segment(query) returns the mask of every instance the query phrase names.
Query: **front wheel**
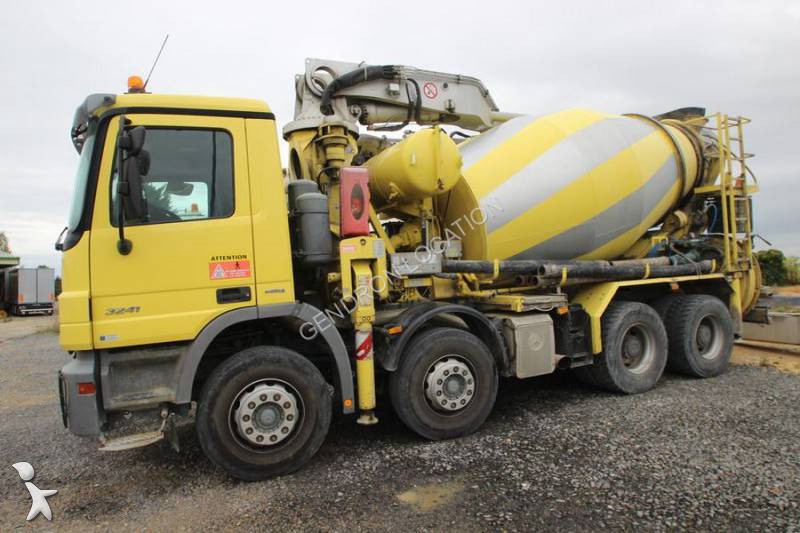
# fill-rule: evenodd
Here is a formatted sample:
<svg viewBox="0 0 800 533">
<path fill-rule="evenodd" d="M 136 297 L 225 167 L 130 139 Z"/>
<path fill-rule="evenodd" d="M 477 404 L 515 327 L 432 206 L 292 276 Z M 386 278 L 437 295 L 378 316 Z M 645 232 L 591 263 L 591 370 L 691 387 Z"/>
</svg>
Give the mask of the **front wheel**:
<svg viewBox="0 0 800 533">
<path fill-rule="evenodd" d="M 398 369 L 391 375 L 389 389 L 392 407 L 407 427 L 421 436 L 431 440 L 439 440 L 460 437 L 474 432 L 486 419 L 494 406 L 498 385 L 498 376 L 494 358 L 484 343 L 471 333 L 455 328 L 435 328 L 423 332 L 414 337 L 404 351 Z"/>
<path fill-rule="evenodd" d="M 318 369 L 308 360 L 296 352 L 278 347 L 260 346 L 243 350 L 222 363 L 211 375 L 202 390 L 197 410 L 196 429 L 200 446 L 208 458 L 231 475 L 244 480 L 259 480 L 292 472 L 306 464 L 320 448 L 328 432 L 331 415 L 331 399 L 327 385 Z"/>
</svg>

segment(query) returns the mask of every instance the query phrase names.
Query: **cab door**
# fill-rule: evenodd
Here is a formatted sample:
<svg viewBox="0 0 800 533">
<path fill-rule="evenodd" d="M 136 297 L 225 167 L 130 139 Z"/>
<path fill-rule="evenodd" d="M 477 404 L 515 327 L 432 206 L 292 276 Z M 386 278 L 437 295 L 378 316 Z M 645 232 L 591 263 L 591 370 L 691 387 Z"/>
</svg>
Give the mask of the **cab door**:
<svg viewBox="0 0 800 533">
<path fill-rule="evenodd" d="M 113 117 L 109 126 L 99 173 L 90 239 L 91 305 L 95 349 L 194 339 L 213 318 L 233 309 L 255 305 L 254 259 L 245 127 L 243 118 L 131 113 L 125 116 L 127 129 L 141 125 L 146 127 L 144 149 L 149 155 L 149 169 L 142 173 L 141 186 L 146 212 L 137 220 L 125 220 L 124 236 L 132 242 L 132 251 L 124 256 L 118 251 L 116 145 L 120 117 Z"/>
</svg>

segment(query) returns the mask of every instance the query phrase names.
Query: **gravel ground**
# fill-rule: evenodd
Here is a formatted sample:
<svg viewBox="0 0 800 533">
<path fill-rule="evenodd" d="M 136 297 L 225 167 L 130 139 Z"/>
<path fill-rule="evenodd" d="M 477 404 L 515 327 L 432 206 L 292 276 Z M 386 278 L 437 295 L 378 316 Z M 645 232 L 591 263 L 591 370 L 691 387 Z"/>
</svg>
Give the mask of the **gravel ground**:
<svg viewBox="0 0 800 533">
<path fill-rule="evenodd" d="M 34 315 L 22 317 L 14 316 L 0 317 L 0 345 L 17 337 L 22 337 L 46 331 L 58 332 L 58 316 Z"/>
<path fill-rule="evenodd" d="M 234 482 L 205 462 L 189 426 L 181 431 L 183 450 L 178 455 L 164 444 L 118 454 L 100 454 L 92 443 L 73 437 L 63 429 L 58 413 L 55 372 L 68 358 L 58 348 L 56 334 L 44 332 L 0 344 L 0 418 L 0 531 L 37 527 L 79 530 L 111 528 L 173 530 L 252 528 L 294 530 L 529 530 L 533 529 L 588 530 L 621 529 L 800 530 L 800 376 L 781 373 L 773 369 L 735 366 L 723 377 L 702 381 L 667 375 L 658 389 L 634 398 L 595 391 L 575 383 L 568 374 L 503 384 L 495 412 L 478 434 L 456 441 L 424 443 L 403 428 L 391 412 L 380 412 L 381 425 L 362 429 L 349 419 L 335 419 L 328 440 L 315 460 L 293 476 L 257 483 Z M 59 489 L 50 500 L 54 521 L 24 522 L 31 500 L 11 463 L 28 460 L 36 469 L 35 485 L 43 489 Z"/>
</svg>

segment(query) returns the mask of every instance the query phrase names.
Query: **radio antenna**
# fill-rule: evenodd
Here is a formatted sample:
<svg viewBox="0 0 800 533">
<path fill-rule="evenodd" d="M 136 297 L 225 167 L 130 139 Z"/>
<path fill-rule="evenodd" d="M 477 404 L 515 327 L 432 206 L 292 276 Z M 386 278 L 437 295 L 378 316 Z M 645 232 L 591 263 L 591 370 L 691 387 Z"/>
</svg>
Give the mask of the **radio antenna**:
<svg viewBox="0 0 800 533">
<path fill-rule="evenodd" d="M 151 68 L 148 74 L 143 86 L 142 91 L 146 91 L 147 86 L 149 82 L 151 76 L 158 62 L 166 44 L 170 34 L 166 34 L 165 38 L 162 44 Z"/>
</svg>

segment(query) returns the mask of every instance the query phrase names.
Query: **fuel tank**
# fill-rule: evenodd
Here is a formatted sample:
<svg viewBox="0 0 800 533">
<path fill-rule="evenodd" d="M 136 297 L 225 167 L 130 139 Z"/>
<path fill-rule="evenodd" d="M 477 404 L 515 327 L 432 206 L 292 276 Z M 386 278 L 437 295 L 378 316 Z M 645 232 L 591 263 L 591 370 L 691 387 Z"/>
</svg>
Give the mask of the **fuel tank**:
<svg viewBox="0 0 800 533">
<path fill-rule="evenodd" d="M 613 259 L 621 256 L 642 236 L 682 202 L 697 184 L 702 172 L 702 146 L 693 132 L 674 121 L 660 121 L 640 115 L 613 115 L 586 109 L 572 109 L 544 116 L 519 116 L 459 145 L 462 161 L 462 178 L 449 192 L 437 196 L 438 210 L 443 216 L 447 230 L 462 238 L 465 259 Z"/>
</svg>

